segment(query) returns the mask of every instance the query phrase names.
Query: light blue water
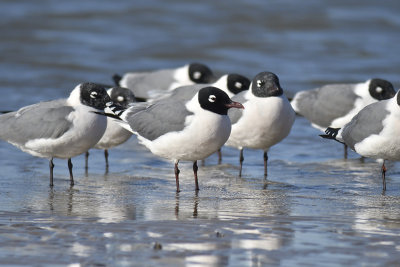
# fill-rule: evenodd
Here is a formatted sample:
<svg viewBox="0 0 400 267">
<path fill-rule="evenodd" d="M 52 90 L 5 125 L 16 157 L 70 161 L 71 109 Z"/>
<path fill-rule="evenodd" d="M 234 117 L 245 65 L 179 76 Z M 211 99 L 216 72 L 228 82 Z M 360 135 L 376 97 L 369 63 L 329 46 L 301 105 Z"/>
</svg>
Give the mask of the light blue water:
<svg viewBox="0 0 400 267">
<path fill-rule="evenodd" d="M 110 151 L 110 170 L 106 175 L 102 151 L 91 151 L 88 174 L 84 169 L 84 160 L 82 156 L 73 159 L 76 185 L 70 190 L 66 161 L 56 160 L 54 190 L 48 188 L 48 163 L 45 159 L 35 158 L 4 142 L 0 142 L 0 264 L 33 265 L 65 265 L 69 264 L 136 266 L 182 265 L 195 266 L 218 265 L 241 266 L 267 265 L 298 266 L 396 266 L 400 260 L 400 164 L 388 163 L 387 191 L 382 195 L 379 163 L 367 159 L 363 164 L 355 153 L 350 153 L 350 160 L 342 160 L 342 146 L 322 139 L 304 118 L 298 117 L 289 137 L 269 151 L 270 164 L 268 180 L 263 179 L 262 151 L 245 150 L 243 178 L 237 177 L 239 151 L 223 147 L 223 165 L 216 165 L 215 155 L 206 160 L 206 165 L 199 170 L 200 193 L 195 193 L 190 162 L 181 164 L 181 193 L 176 195 L 172 164 L 154 156 L 132 138 L 125 144 Z M 0 12 L 0 110 L 11 110 L 40 101 L 66 97 L 77 84 L 86 81 L 110 83 L 112 74 L 135 70 L 175 67 L 194 61 L 203 62 L 219 74 L 233 72 L 244 74 L 251 78 L 259 72 L 267 70 L 277 74 L 287 94 L 333 82 L 359 82 L 375 77 L 387 79 L 399 89 L 400 51 L 400 4 L 396 1 L 259 1 L 225 2 L 205 1 L 199 2 L 150 0 L 142 3 L 131 1 L 43 1 L 2 1 Z M 161 251 L 152 249 L 156 241 L 162 245 Z"/>
</svg>

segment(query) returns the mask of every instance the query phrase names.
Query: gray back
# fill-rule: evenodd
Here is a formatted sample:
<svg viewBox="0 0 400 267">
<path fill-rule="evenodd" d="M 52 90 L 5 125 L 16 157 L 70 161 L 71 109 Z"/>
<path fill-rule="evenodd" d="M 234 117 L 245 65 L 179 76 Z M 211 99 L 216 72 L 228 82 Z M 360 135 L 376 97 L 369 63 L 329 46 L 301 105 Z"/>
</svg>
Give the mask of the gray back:
<svg viewBox="0 0 400 267">
<path fill-rule="evenodd" d="M 232 108 L 228 110 L 228 115 L 230 119 L 232 124 L 234 124 L 242 117 L 243 113 L 243 109 L 233 108 Z M 247 92 L 248 91 L 242 91 L 241 93 L 237 94 L 231 98 L 232 100 L 240 103 L 243 104 L 247 101 L 244 96 Z"/>
<path fill-rule="evenodd" d="M 354 108 L 354 102 L 358 97 L 354 92 L 355 84 L 333 84 L 331 85 L 327 85 L 316 89 L 305 91 L 297 97 L 297 101 L 298 113 L 306 118 L 310 121 L 322 127 L 329 127 L 333 120 L 345 116 L 348 112 Z"/>
<path fill-rule="evenodd" d="M 125 86 L 131 90 L 132 90 L 135 96 L 141 98 L 148 98 L 149 96 L 148 92 L 154 90 L 167 90 L 169 87 L 175 80 L 173 76 L 176 69 L 164 69 L 166 70 L 161 70 L 150 72 L 136 73 L 130 78 Z"/>
<path fill-rule="evenodd" d="M 191 100 L 201 88 L 206 87 L 206 85 L 202 84 L 195 84 L 191 85 L 183 86 L 177 88 L 173 90 L 173 93 L 168 97 L 177 101 L 186 101 L 184 102 Z"/>
<path fill-rule="evenodd" d="M 132 129 L 137 132 L 141 136 L 152 141 L 169 132 L 180 131 L 185 127 L 185 121 L 186 117 L 193 114 L 187 110 L 183 102 L 168 98 L 155 103 L 149 106 L 145 109 L 137 110 L 134 112 L 128 113 L 126 119 Z"/>
<path fill-rule="evenodd" d="M 0 116 L 0 138 L 6 141 L 16 144 L 24 144 L 31 140 L 41 138 L 57 138 L 61 136 L 71 128 L 72 123 L 65 118 L 73 111 L 73 108 L 69 106 L 65 106 L 66 100 L 54 100 L 56 101 L 43 102 L 22 108 L 18 111 L 5 114 Z"/>
<path fill-rule="evenodd" d="M 342 133 L 342 137 L 345 143 L 354 150 L 355 144 L 360 142 L 371 135 L 378 134 L 382 131 L 383 127 L 383 121 L 389 113 L 385 108 L 389 100 L 384 100 L 382 101 L 373 103 L 367 106 L 360 111 L 343 129 Z"/>
</svg>

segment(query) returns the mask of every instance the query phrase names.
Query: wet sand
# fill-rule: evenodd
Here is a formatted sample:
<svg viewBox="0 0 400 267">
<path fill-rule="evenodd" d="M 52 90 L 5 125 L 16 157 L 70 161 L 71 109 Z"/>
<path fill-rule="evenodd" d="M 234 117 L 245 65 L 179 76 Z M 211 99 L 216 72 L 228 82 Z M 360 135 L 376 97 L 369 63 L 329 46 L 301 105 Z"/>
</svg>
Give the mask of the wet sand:
<svg viewBox="0 0 400 267">
<path fill-rule="evenodd" d="M 340 159 L 341 147 L 335 144 L 328 146 L 337 153 L 337 159 L 314 162 L 306 159 L 316 157 L 318 152 L 296 149 L 297 131 L 307 121 L 298 117 L 293 133 L 270 153 L 270 173 L 267 179 L 263 179 L 262 151 L 245 150 L 244 176 L 239 179 L 237 163 L 238 150 L 223 148 L 223 164 L 215 166 L 216 156 L 209 158 L 199 172 L 200 191 L 195 193 L 190 162 L 181 165 L 181 192 L 176 194 L 172 163 L 157 159 L 138 145 L 134 137 L 125 146 L 111 150 L 109 174 L 104 174 L 102 151 L 91 151 L 89 173 L 85 174 L 83 156 L 74 159 L 76 186 L 69 188 L 66 162 L 56 162 L 55 188 L 49 190 L 46 160 L 31 158 L 7 146 L 13 152 L 6 164 L 11 174 L 2 176 L 1 211 L 0 215 L 1 243 L 0 258 L 2 264 L 25 264 L 33 262 L 43 265 L 78 263 L 84 265 L 182 265 L 211 266 L 228 265 L 235 266 L 272 265 L 318 265 L 375 266 L 395 265 L 400 259 L 398 237 L 400 230 L 399 210 L 400 206 L 398 170 L 397 164 L 389 164 L 387 192 L 382 195 L 378 163 L 368 160 L 362 163 L 354 153 L 349 161 Z M 285 158 L 285 149 L 292 147 L 292 158 L 302 157 L 303 161 L 298 162 Z M 25 164 L 15 161 L 14 154 L 18 154 Z M 306 142 L 297 146 L 312 145 L 312 141 Z M 153 162 L 150 166 L 141 165 L 148 161 Z"/>
</svg>

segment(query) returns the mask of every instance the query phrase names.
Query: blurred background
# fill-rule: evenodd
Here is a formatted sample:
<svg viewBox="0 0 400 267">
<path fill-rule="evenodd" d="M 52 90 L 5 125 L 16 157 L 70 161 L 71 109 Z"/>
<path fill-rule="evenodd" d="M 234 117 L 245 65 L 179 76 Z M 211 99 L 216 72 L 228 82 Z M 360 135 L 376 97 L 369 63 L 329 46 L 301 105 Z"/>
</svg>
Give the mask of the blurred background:
<svg viewBox="0 0 400 267">
<path fill-rule="evenodd" d="M 300 3 L 292 0 L 266 1 L 257 0 L 225 2 L 205 1 L 157 0 L 139 1 L 37 1 L 5 1 L 1 3 L 0 32 L 0 90 L 8 97 L 0 99 L 0 107 L 9 109 L 42 100 L 66 96 L 75 85 L 83 81 L 111 82 L 111 74 L 140 70 L 148 70 L 175 67 L 195 61 L 204 63 L 217 73 L 239 73 L 252 78 L 259 72 L 267 70 L 277 74 L 287 92 L 295 92 L 328 83 L 359 82 L 374 77 L 378 77 L 389 80 L 398 88 L 400 84 L 398 76 L 400 67 L 399 49 L 400 33 L 399 2 L 394 0 L 380 1 L 325 1 L 313 0 Z"/>
</svg>

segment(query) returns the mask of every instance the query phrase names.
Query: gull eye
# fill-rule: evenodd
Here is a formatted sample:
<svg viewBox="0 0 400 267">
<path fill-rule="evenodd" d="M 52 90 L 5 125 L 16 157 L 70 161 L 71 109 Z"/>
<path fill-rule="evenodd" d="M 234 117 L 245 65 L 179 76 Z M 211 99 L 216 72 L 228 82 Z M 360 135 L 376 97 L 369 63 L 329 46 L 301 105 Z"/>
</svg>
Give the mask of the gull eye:
<svg viewBox="0 0 400 267">
<path fill-rule="evenodd" d="M 243 83 L 237 82 L 235 83 L 235 87 L 240 89 L 240 87 L 241 89 L 243 85 L 241 84 Z"/>
<path fill-rule="evenodd" d="M 208 99 L 210 103 L 211 101 L 213 104 L 216 100 L 216 96 L 214 95 L 210 95 Z"/>
<path fill-rule="evenodd" d="M 202 73 L 198 71 L 194 72 L 193 75 L 194 79 L 200 79 L 202 77 Z"/>
<path fill-rule="evenodd" d="M 118 102 L 122 102 L 126 99 L 122 96 L 118 96 L 117 99 Z"/>
<path fill-rule="evenodd" d="M 92 98 L 96 98 L 98 94 L 96 91 L 94 91 L 90 93 L 90 97 Z"/>
<path fill-rule="evenodd" d="M 257 87 L 262 87 L 265 83 L 265 81 L 261 80 L 257 80 Z"/>
<path fill-rule="evenodd" d="M 377 87 L 376 90 L 377 93 L 380 93 L 384 90 L 380 87 Z"/>
</svg>

